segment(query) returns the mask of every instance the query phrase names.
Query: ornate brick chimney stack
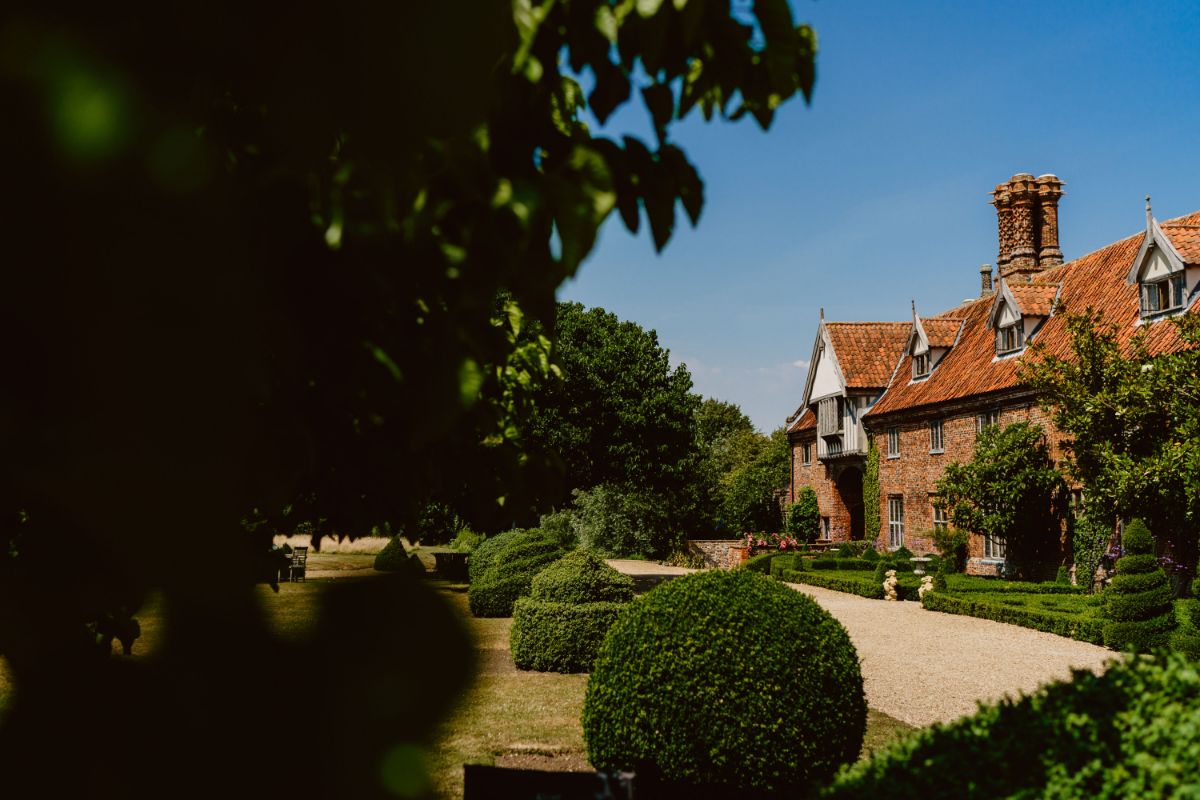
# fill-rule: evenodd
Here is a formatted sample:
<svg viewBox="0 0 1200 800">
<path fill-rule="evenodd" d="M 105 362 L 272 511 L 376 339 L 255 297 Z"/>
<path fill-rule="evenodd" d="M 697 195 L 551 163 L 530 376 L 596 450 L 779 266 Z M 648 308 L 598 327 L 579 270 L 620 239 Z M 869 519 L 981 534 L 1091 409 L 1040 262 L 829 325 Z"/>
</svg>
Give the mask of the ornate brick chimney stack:
<svg viewBox="0 0 1200 800">
<path fill-rule="evenodd" d="M 1062 183 L 1056 176 L 1049 174 L 1035 178 L 1029 173 L 1018 173 L 1005 183 L 998 185 L 992 193 L 992 202 L 997 211 L 999 249 L 997 268 L 1000 276 L 1010 281 L 1019 280 L 1030 281 L 1039 270 L 1062 263 L 1063 258 L 1058 239 L 1058 203 L 1063 194 Z"/>
<path fill-rule="evenodd" d="M 994 294 L 993 281 L 991 265 L 987 264 L 982 264 L 979 270 L 981 279 L 981 290 L 980 297 L 989 297 Z"/>
</svg>

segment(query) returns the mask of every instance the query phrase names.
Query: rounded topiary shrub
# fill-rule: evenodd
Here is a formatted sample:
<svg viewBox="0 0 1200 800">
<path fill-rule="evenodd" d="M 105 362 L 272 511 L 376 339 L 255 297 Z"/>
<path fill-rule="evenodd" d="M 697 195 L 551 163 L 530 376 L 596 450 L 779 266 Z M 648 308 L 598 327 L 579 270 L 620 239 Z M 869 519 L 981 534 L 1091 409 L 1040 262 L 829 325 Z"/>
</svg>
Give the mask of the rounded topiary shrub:
<svg viewBox="0 0 1200 800">
<path fill-rule="evenodd" d="M 518 599 L 514 606 L 509 645 L 517 668 L 541 671 L 577 672 L 590 670 L 605 635 L 626 603 L 633 598 L 633 579 L 618 572 L 593 554 L 577 550 L 547 567 L 534 577 L 529 596 Z"/>
<path fill-rule="evenodd" d="M 489 537 L 480 542 L 471 553 L 468 563 L 468 581 L 474 582 L 481 578 L 491 564 L 496 555 L 508 544 L 526 535 L 528 531 L 520 529 L 503 532 L 495 536 Z"/>
<path fill-rule="evenodd" d="M 1106 617 L 1110 620 L 1103 628 L 1103 636 L 1106 647 L 1121 650 L 1129 648 L 1144 650 L 1165 646 L 1176 626 L 1173 597 L 1167 577 L 1152 554 L 1153 542 L 1149 531 L 1141 520 L 1134 519 L 1126 527 L 1122 540 L 1125 553 L 1116 563 L 1116 572 L 1111 585 L 1104 593 L 1104 608 Z"/>
<path fill-rule="evenodd" d="M 471 583 L 468 592 L 468 599 L 471 612 L 478 617 L 504 617 L 512 615 L 514 604 L 517 598 L 528 593 L 534 576 L 551 563 L 562 557 L 564 552 L 555 538 L 535 530 L 512 539 L 496 553 L 487 569 L 479 578 Z"/>
<path fill-rule="evenodd" d="M 698 572 L 663 584 L 628 606 L 606 636 L 589 680 L 581 719 L 590 762 L 600 770 L 633 769 L 650 780 L 743 790 L 794 791 L 829 779 L 841 765 L 857 759 L 865 732 L 866 706 L 857 654 L 842 626 L 811 599 L 748 570 Z"/>
</svg>

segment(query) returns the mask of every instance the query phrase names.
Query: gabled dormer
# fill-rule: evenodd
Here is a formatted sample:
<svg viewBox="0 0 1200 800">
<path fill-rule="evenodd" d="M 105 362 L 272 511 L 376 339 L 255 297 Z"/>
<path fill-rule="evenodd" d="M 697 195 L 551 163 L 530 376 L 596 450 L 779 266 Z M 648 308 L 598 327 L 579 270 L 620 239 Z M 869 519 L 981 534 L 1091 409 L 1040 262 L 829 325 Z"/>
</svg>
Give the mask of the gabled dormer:
<svg viewBox="0 0 1200 800">
<path fill-rule="evenodd" d="M 1060 288 L 1058 284 L 1009 284 L 1006 278 L 1001 278 L 991 310 L 990 324 L 995 333 L 995 353 L 997 357 L 1005 357 L 1021 353 L 1044 322 L 1053 312 Z"/>
<path fill-rule="evenodd" d="M 1185 256 L 1175 244 L 1170 235 L 1175 229 L 1158 223 L 1152 215 L 1149 195 L 1146 199 L 1146 230 L 1143 242 L 1129 270 L 1126 282 L 1138 285 L 1140 314 L 1143 321 L 1150 321 L 1182 313 L 1189 304 L 1189 300 L 1200 282 L 1200 264 L 1190 263 L 1196 260 L 1190 250 Z M 1182 231 L 1190 241 L 1193 231 Z M 1174 226 L 1178 228 L 1190 228 L 1193 226 Z"/>
<path fill-rule="evenodd" d="M 923 320 L 916 312 L 914 302 L 912 311 L 913 317 L 912 329 L 908 343 L 908 351 L 911 358 L 913 381 L 924 380 L 928 377 L 958 340 L 964 320 L 960 318 L 937 317 Z"/>
</svg>

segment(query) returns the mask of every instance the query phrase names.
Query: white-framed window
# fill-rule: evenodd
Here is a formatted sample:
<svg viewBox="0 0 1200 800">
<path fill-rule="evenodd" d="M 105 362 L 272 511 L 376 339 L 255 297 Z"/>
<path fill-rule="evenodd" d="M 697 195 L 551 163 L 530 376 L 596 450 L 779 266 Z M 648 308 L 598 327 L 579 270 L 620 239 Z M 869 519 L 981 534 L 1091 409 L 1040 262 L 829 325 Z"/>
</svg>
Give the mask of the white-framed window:
<svg viewBox="0 0 1200 800">
<path fill-rule="evenodd" d="M 1002 355 L 1019 351 L 1024 345 L 1024 336 L 1023 323 L 1020 319 L 1013 323 L 999 328 L 996 335 L 996 355 Z"/>
<path fill-rule="evenodd" d="M 985 428 L 997 425 L 999 424 L 999 410 L 990 410 L 977 414 L 976 425 L 977 433 L 981 433 Z"/>
<path fill-rule="evenodd" d="M 802 464 L 806 466 L 811 465 L 811 443 L 802 443 Z"/>
<path fill-rule="evenodd" d="M 1185 280 L 1181 273 L 1150 282 L 1144 282 L 1141 286 L 1141 315 L 1145 317 L 1181 308 L 1184 302 L 1185 286 Z"/>
<path fill-rule="evenodd" d="M 989 536 L 984 534 L 984 557 L 990 559 L 1004 559 L 1006 550 L 1004 541 L 998 538 Z"/>
<path fill-rule="evenodd" d="M 894 549 L 904 545 L 904 505 L 902 496 L 889 496 L 888 505 L 889 547 Z"/>
<path fill-rule="evenodd" d="M 831 539 L 831 534 L 830 519 L 827 515 L 823 517 L 821 517 L 820 538 L 827 541 Z"/>
<path fill-rule="evenodd" d="M 934 505 L 932 507 L 932 522 L 934 531 L 943 531 L 948 529 L 949 525 L 949 517 L 946 510 Z"/>
<path fill-rule="evenodd" d="M 913 379 L 929 376 L 930 371 L 930 355 L 928 351 L 924 353 L 914 355 L 912 359 Z"/>
<path fill-rule="evenodd" d="M 930 453 L 944 453 L 943 434 L 943 421 L 939 419 L 929 421 Z"/>
<path fill-rule="evenodd" d="M 887 454 L 888 458 L 900 458 L 900 430 L 898 426 L 893 426 L 888 428 L 888 450 Z"/>
</svg>

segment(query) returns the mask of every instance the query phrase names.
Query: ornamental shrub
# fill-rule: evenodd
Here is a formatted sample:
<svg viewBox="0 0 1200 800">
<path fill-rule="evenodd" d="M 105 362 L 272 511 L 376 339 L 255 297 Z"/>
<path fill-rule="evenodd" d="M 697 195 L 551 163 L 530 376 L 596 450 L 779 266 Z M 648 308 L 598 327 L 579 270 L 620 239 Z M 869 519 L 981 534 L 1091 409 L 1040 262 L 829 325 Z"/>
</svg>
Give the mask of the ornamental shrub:
<svg viewBox="0 0 1200 800">
<path fill-rule="evenodd" d="M 373 566 L 376 571 L 410 571 L 418 575 L 425 575 L 425 569 L 419 558 L 414 554 L 409 554 L 405 549 L 398 535 L 392 537 L 381 551 L 377 554 Z"/>
<path fill-rule="evenodd" d="M 773 552 L 768 552 L 750 557 L 742 566 L 746 569 L 768 575 L 770 574 L 770 563 L 780 554 Z"/>
<path fill-rule="evenodd" d="M 950 562 L 948 570 L 952 572 L 962 572 L 966 567 L 968 556 L 969 533 L 963 529 L 946 527 L 947 528 L 934 528 L 930 536 L 939 555 L 944 561 Z"/>
<path fill-rule="evenodd" d="M 576 672 L 589 670 L 605 635 L 626 603 L 633 599 L 633 581 L 590 553 L 579 551 L 568 554 L 533 577 L 529 597 L 519 598 L 514 605 L 510 647 L 517 668 L 541 671 Z"/>
<path fill-rule="evenodd" d="M 855 554 L 848 543 L 841 543 L 835 552 L 835 557 L 839 559 L 847 559 L 854 558 Z"/>
<path fill-rule="evenodd" d="M 1104 593 L 1105 616 L 1110 620 L 1104 627 L 1104 642 L 1107 647 L 1120 650 L 1128 649 L 1145 650 L 1165 646 L 1176 626 L 1173 596 L 1167 577 L 1152 554 L 1153 542 L 1149 531 L 1141 520 L 1134 519 L 1126 527 L 1122 541 L 1126 555 L 1116 561 L 1116 572 L 1111 585 Z"/>
<path fill-rule="evenodd" d="M 886 572 L 891 568 L 886 561 L 881 559 L 876 565 L 874 570 L 873 579 L 876 584 L 881 586 L 886 579 Z"/>
<path fill-rule="evenodd" d="M 475 582 L 486 572 L 496 554 L 508 544 L 525 535 L 529 532 L 522 529 L 514 529 L 483 540 L 471 554 L 468 566 L 468 577 L 470 582 Z"/>
<path fill-rule="evenodd" d="M 513 539 L 496 553 L 487 569 L 477 581 L 471 583 L 468 592 L 468 599 L 471 612 L 475 617 L 497 617 L 512 616 L 515 599 L 528 593 L 533 579 L 541 570 L 565 554 L 555 538 L 535 530 Z"/>
<path fill-rule="evenodd" d="M 914 556 L 913 552 L 904 546 L 903 545 L 892 552 L 892 559 L 898 563 L 901 562 L 906 562 Z"/>
<path fill-rule="evenodd" d="M 628 606 L 606 637 L 589 680 L 581 719 L 590 762 L 600 770 L 636 769 L 638 775 L 676 785 L 676 794 L 686 797 L 687 785 L 701 784 L 716 790 L 800 792 L 827 779 L 858 756 L 865 729 L 866 709 L 857 654 L 842 626 L 810 598 L 746 570 L 698 572 L 663 584 Z"/>
<path fill-rule="evenodd" d="M 1070 576 L 1068 568 L 1064 565 L 1060 565 L 1057 571 L 1055 582 L 1061 584 L 1070 584 Z"/>
<path fill-rule="evenodd" d="M 769 573 L 771 577 L 777 580 L 782 580 L 783 572 L 789 570 L 803 570 L 803 558 L 798 554 L 786 554 L 777 556 L 771 560 Z"/>
<path fill-rule="evenodd" d="M 789 507 L 786 522 L 786 530 L 800 541 L 808 543 L 815 542 L 819 534 L 820 520 L 820 513 L 818 501 L 815 491 L 810 487 L 806 486 L 799 489 L 796 502 Z"/>
<path fill-rule="evenodd" d="M 949 559 L 944 559 L 939 562 L 938 568 L 934 575 L 932 585 L 933 591 L 944 593 L 948 591 L 948 585 L 946 577 L 946 566 Z"/>
<path fill-rule="evenodd" d="M 1101 677 L 1079 670 L 1070 682 L 1052 684 L 1033 695 L 981 707 L 977 713 L 948 725 L 937 725 L 914 734 L 846 770 L 821 796 L 841 800 L 927 800 L 931 798 L 1055 798 L 1059 800 L 1090 800 L 1094 798 L 1195 798 L 1200 789 L 1200 671 L 1181 654 L 1161 653 L 1154 659 L 1134 659 L 1113 664 Z"/>
<path fill-rule="evenodd" d="M 868 547 L 863 551 L 862 559 L 869 562 L 874 563 L 880 561 L 880 554 L 872 547 Z"/>
</svg>

